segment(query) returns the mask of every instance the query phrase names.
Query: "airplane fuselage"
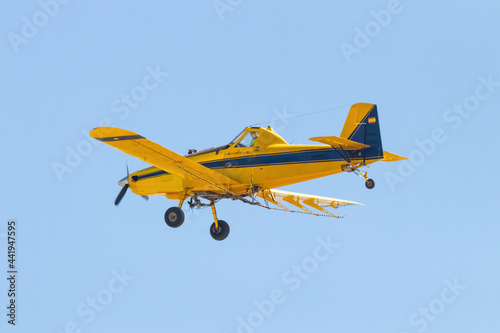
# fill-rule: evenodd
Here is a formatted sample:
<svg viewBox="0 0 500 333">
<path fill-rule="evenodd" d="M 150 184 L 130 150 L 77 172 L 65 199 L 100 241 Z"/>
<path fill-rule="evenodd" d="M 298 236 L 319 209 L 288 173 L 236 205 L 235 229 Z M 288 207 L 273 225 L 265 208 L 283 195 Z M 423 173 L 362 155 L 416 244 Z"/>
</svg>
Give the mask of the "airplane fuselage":
<svg viewBox="0 0 500 333">
<path fill-rule="evenodd" d="M 237 194 L 249 193 L 253 186 L 265 188 L 275 188 L 306 181 L 343 172 L 346 166 L 361 163 L 367 165 L 381 159 L 377 158 L 367 159 L 363 158 L 362 151 L 347 151 L 343 153 L 350 159 L 350 163 L 336 150 L 326 145 L 300 145 L 276 144 L 262 149 L 247 147 L 241 147 L 229 146 L 223 147 L 219 150 L 189 155 L 187 157 L 238 182 L 245 185 L 243 191 Z M 155 167 L 149 167 L 130 175 L 136 180 L 131 182 L 131 188 L 136 194 L 147 195 L 166 195 L 173 198 L 177 198 L 178 194 L 184 190 L 182 178 L 164 171 Z"/>
</svg>

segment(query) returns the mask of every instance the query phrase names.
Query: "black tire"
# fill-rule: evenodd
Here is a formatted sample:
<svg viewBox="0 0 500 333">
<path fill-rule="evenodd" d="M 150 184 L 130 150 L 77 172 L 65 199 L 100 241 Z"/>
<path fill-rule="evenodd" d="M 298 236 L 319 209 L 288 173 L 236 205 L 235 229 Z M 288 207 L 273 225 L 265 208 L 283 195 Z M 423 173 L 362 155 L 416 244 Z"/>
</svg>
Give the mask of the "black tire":
<svg viewBox="0 0 500 333">
<path fill-rule="evenodd" d="M 228 223 L 222 220 L 218 220 L 218 224 L 219 228 L 217 230 L 215 227 L 215 222 L 211 225 L 210 229 L 210 233 L 213 239 L 219 241 L 226 239 L 229 234 L 230 230 Z"/>
<path fill-rule="evenodd" d="M 170 227 L 175 228 L 179 227 L 183 224 L 185 216 L 183 210 L 177 207 L 170 207 L 165 213 L 164 219 L 165 219 L 166 224 Z"/>
<path fill-rule="evenodd" d="M 375 183 L 373 179 L 368 178 L 365 183 L 365 186 L 369 189 L 373 189 L 375 187 Z"/>
</svg>

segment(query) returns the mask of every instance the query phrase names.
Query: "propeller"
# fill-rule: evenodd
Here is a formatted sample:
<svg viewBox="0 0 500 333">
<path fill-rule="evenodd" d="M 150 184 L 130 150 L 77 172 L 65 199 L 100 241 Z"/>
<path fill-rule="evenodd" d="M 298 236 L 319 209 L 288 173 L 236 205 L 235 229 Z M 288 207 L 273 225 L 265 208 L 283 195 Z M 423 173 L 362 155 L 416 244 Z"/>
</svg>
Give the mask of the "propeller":
<svg viewBox="0 0 500 333">
<path fill-rule="evenodd" d="M 130 184 L 126 183 L 121 190 L 118 195 L 115 201 L 115 206 L 117 206 L 120 202 L 124 196 L 126 192 L 129 187 L 129 185 Z"/>
<path fill-rule="evenodd" d="M 129 182 L 128 184 L 129 176 L 129 172 L 128 163 L 126 159 L 126 168 L 127 174 L 126 178 L 121 179 L 118 184 L 123 187 L 116 198 L 114 203 L 116 207 L 119 203 L 120 203 L 129 187 Z"/>
<path fill-rule="evenodd" d="M 114 202 L 115 206 L 119 205 L 119 204 L 123 198 L 129 187 L 129 182 L 128 184 L 129 176 L 129 171 L 128 164 L 126 161 L 126 164 L 127 176 L 119 181 L 118 184 L 123 187 L 119 193 L 117 197 Z M 140 196 L 146 200 L 149 200 L 149 197 L 145 195 L 142 195 Z"/>
</svg>

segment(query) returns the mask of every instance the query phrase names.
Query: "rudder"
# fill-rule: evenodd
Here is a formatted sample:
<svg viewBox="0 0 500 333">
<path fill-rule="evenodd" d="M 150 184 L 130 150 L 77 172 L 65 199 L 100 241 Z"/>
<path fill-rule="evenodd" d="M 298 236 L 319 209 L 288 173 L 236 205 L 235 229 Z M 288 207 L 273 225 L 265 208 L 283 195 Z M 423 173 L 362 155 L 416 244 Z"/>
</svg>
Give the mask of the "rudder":
<svg viewBox="0 0 500 333">
<path fill-rule="evenodd" d="M 352 105 L 340 136 L 342 138 L 368 145 L 371 147 L 364 149 L 364 154 L 366 159 L 384 158 L 379 123 L 377 105 L 366 103 L 358 103 L 353 105 Z"/>
</svg>

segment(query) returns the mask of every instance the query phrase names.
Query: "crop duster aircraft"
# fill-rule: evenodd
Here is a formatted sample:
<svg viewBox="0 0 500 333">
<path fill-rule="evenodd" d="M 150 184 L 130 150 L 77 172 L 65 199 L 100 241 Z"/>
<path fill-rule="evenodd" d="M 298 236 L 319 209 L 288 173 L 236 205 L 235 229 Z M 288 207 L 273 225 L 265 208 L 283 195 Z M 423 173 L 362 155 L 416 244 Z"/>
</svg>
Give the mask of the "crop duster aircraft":
<svg viewBox="0 0 500 333">
<path fill-rule="evenodd" d="M 407 159 L 384 151 L 382 146 L 377 108 L 374 104 L 360 103 L 352 105 L 340 136 L 327 136 L 310 138 L 318 144 L 310 145 L 289 144 L 270 127 L 247 127 L 232 141 L 225 145 L 200 151 L 190 150 L 188 155 L 182 156 L 131 131 L 109 127 L 99 127 L 92 130 L 90 136 L 152 165 L 151 167 L 129 174 L 118 183 L 122 188 L 115 202 L 117 206 L 129 187 L 135 194 L 146 197 L 150 195 L 160 195 L 179 202 L 178 206 L 172 207 L 167 210 L 164 217 L 167 225 L 174 228 L 181 226 L 184 221 L 183 205 L 186 200 L 190 208 L 212 207 L 214 222 L 210 228 L 210 234 L 216 240 L 223 240 L 229 235 L 229 225 L 216 217 L 215 202 L 227 198 L 266 208 L 322 216 L 340 218 L 327 209 L 337 209 L 342 206 L 360 204 L 351 201 L 283 191 L 276 188 L 343 172 L 352 172 L 366 178 L 366 188 L 371 189 L 376 185 L 361 168 L 377 161 L 389 162 Z"/>
</svg>

